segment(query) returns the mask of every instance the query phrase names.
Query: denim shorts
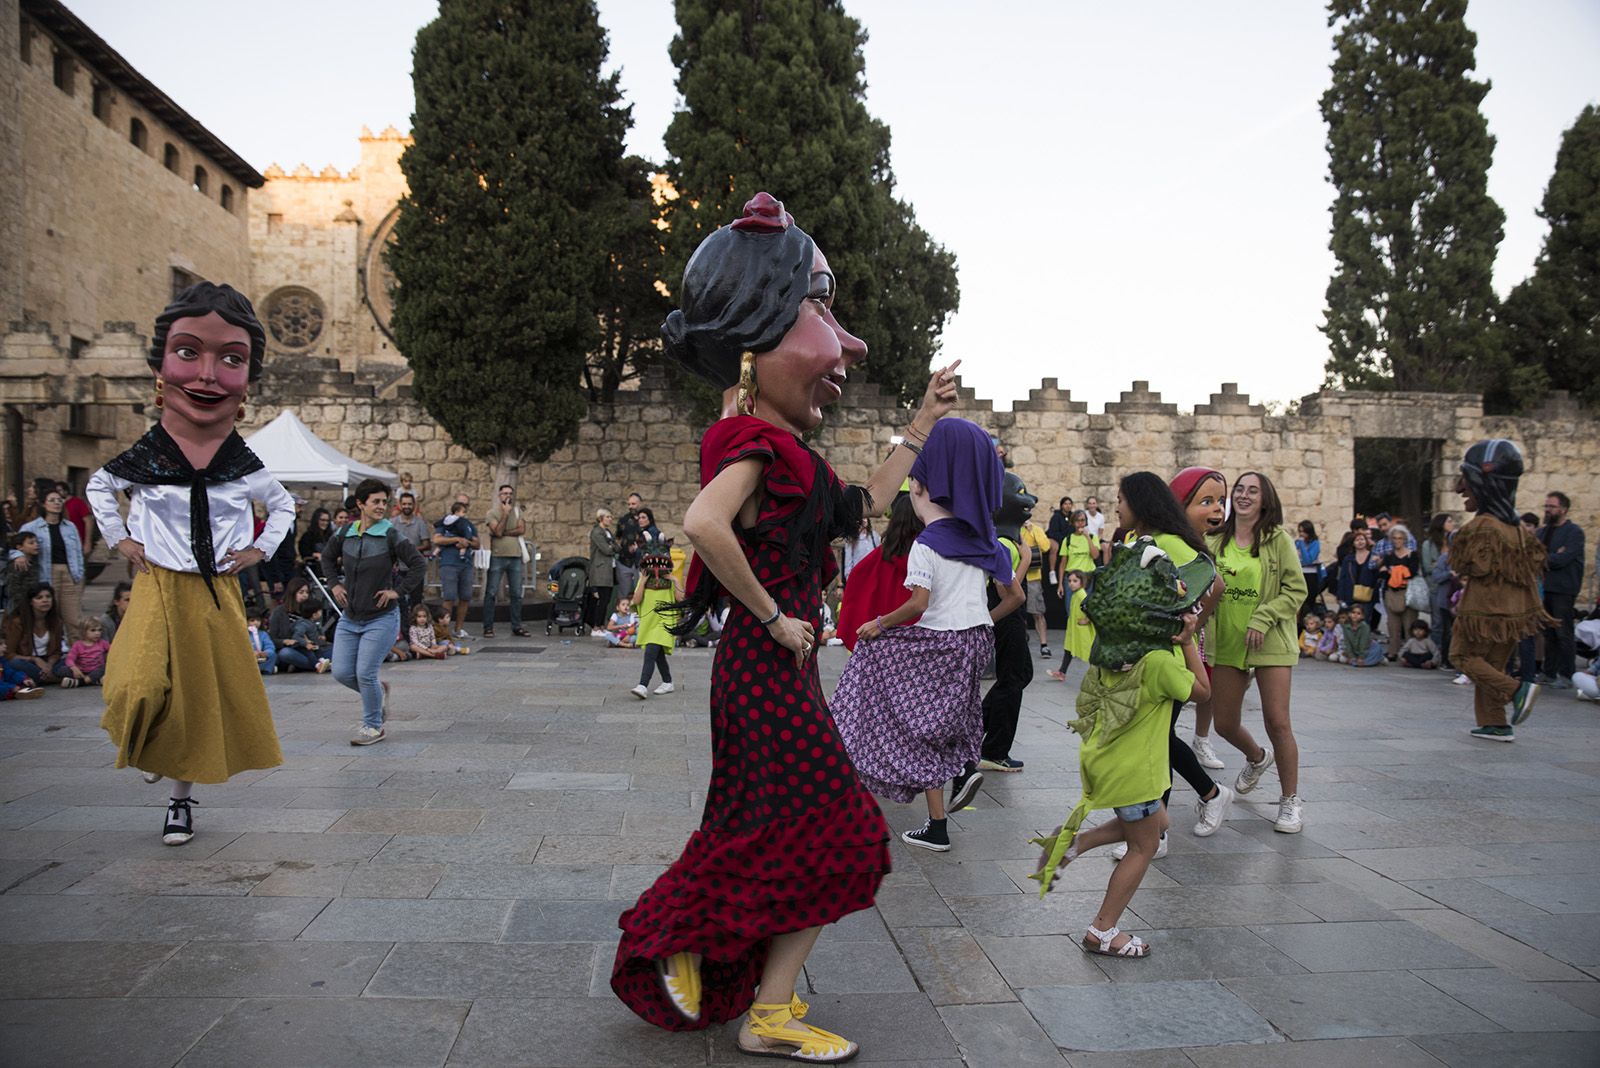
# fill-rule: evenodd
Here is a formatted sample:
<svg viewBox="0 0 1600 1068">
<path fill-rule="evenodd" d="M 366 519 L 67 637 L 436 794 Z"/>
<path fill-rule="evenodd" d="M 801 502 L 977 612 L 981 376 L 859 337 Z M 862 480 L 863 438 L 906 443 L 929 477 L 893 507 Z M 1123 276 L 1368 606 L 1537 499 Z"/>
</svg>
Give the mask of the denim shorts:
<svg viewBox="0 0 1600 1068">
<path fill-rule="evenodd" d="M 1132 805 L 1115 807 L 1114 811 L 1117 817 L 1122 821 L 1131 823 L 1138 822 L 1159 811 L 1162 806 L 1160 799 L 1153 800 Z"/>
<path fill-rule="evenodd" d="M 441 585 L 441 601 L 471 601 L 474 576 L 473 568 L 469 566 L 441 566 L 439 570 Z"/>
</svg>

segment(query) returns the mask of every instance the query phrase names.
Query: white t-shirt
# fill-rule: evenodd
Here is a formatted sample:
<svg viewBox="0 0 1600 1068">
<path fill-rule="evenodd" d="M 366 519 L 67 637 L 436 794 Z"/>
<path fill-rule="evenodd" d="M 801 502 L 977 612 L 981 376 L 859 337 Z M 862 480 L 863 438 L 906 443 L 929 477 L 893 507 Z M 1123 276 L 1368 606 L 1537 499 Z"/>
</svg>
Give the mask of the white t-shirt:
<svg viewBox="0 0 1600 1068">
<path fill-rule="evenodd" d="M 914 544 L 907 558 L 907 573 L 904 585 L 908 589 L 919 587 L 930 590 L 929 604 L 916 625 L 929 630 L 964 630 L 979 626 L 992 626 L 985 586 L 988 577 L 983 570 L 970 564 L 941 557 L 926 545 L 919 542 Z"/>
<path fill-rule="evenodd" d="M 1100 537 L 1106 521 L 1106 516 L 1104 512 L 1092 513 L 1086 512 L 1087 525 L 1085 532 L 1097 538 Z"/>
</svg>

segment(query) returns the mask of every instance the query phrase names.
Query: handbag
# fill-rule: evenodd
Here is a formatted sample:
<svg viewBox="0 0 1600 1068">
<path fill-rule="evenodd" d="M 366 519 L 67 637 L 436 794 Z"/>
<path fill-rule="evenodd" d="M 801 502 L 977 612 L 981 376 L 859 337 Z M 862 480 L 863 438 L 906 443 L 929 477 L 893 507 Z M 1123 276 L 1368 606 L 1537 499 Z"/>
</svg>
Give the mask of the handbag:
<svg viewBox="0 0 1600 1068">
<path fill-rule="evenodd" d="M 1358 583 L 1353 586 L 1352 595 L 1353 600 L 1358 603 L 1371 603 L 1374 596 L 1374 589 L 1372 586 Z"/>
<path fill-rule="evenodd" d="M 532 556 L 529 545 L 525 537 L 519 536 L 518 541 L 522 560 L 525 565 L 531 562 Z"/>
<path fill-rule="evenodd" d="M 480 548 L 473 551 L 472 555 L 474 567 L 478 570 L 486 570 L 490 567 L 492 559 L 492 550 L 489 548 Z"/>
<path fill-rule="evenodd" d="M 1431 601 L 1430 591 L 1426 579 L 1420 576 L 1415 576 L 1407 584 L 1405 595 L 1405 604 L 1407 609 L 1423 612 L 1429 609 Z"/>
</svg>

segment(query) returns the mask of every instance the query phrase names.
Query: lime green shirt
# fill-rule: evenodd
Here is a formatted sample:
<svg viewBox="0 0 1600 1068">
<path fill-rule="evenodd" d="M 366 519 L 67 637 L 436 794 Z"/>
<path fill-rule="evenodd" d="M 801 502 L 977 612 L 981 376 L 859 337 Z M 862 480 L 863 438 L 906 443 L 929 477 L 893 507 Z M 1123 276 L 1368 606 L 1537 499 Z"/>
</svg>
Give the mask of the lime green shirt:
<svg viewBox="0 0 1600 1068">
<path fill-rule="evenodd" d="M 1177 647 L 1146 654 L 1139 671 L 1119 673 L 1091 667 L 1104 690 L 1115 695 L 1121 680 L 1130 685 L 1138 678 L 1137 709 L 1131 721 L 1116 729 L 1107 715 L 1099 716 L 1092 732 L 1079 743 L 1080 769 L 1085 797 L 1091 800 L 1091 809 L 1112 808 L 1158 799 L 1171 785 L 1168 739 L 1174 701 L 1188 699 L 1195 681 Z M 1089 711 L 1080 699 L 1079 713 Z"/>
<path fill-rule="evenodd" d="M 1063 574 L 1072 570 L 1079 570 L 1087 574 L 1095 570 L 1100 547 L 1099 540 L 1090 534 L 1070 534 L 1063 549 L 1064 563 L 1062 569 Z"/>
<path fill-rule="evenodd" d="M 1214 645 L 1207 645 L 1213 664 L 1242 669 L 1246 667 L 1245 635 L 1260 600 L 1261 586 L 1261 559 L 1251 555 L 1249 548 L 1241 548 L 1231 537 L 1221 547 L 1217 563 L 1227 588 L 1215 612 Z"/>
</svg>

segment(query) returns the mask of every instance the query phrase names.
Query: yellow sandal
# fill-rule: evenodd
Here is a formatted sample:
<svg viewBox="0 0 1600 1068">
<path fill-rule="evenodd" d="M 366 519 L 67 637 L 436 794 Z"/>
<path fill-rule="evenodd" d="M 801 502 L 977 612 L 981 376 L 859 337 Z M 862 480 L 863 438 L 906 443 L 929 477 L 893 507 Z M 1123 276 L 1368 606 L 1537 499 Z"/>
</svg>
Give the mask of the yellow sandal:
<svg viewBox="0 0 1600 1068">
<path fill-rule="evenodd" d="M 664 990 L 678 1011 L 691 1022 L 697 1022 L 700 1018 L 702 994 L 700 967 L 696 955 L 688 952 L 679 952 L 656 962 L 656 968 Z"/>
<path fill-rule="evenodd" d="M 807 1024 L 792 1027 L 791 1022 L 803 1019 L 809 1007 L 794 994 L 789 1005 L 753 1004 L 747 1017 L 751 1033 L 765 1044 L 770 1041 L 795 1046 L 793 1050 L 767 1048 L 752 1050 L 739 1043 L 740 1052 L 750 1056 L 780 1058 L 815 1064 L 835 1064 L 847 1062 L 859 1054 L 859 1045 L 835 1034 Z"/>
</svg>

